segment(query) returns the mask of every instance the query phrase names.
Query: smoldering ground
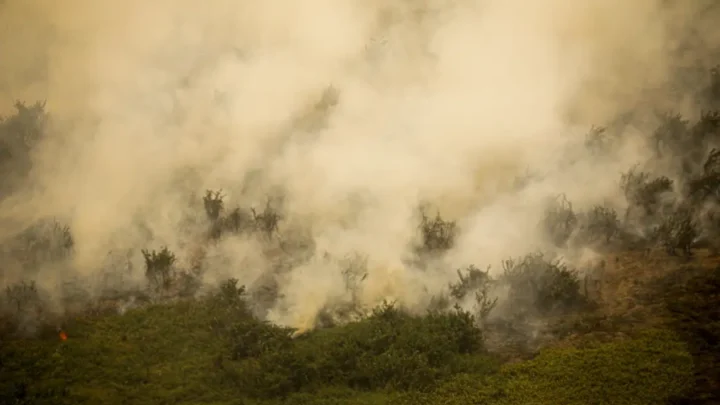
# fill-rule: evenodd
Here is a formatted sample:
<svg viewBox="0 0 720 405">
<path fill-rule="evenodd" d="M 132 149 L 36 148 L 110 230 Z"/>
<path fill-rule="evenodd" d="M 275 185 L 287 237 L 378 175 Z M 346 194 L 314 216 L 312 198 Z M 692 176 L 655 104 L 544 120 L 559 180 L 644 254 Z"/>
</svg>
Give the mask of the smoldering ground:
<svg viewBox="0 0 720 405">
<path fill-rule="evenodd" d="M 677 88 L 676 73 L 689 64 L 708 65 L 708 52 L 720 43 L 720 32 L 710 26 L 702 2 L 545 0 L 532 2 L 487 0 L 365 1 L 348 0 L 214 1 L 202 3 L 188 1 L 6 0 L 0 7 L 0 107 L 9 114 L 14 100 L 46 100 L 50 118 L 43 141 L 33 148 L 31 173 L 0 206 L 3 240 L 10 240 L 41 219 L 56 218 L 72 230 L 73 255 L 63 263 L 41 265 L 33 277 L 48 290 L 68 276 L 91 281 L 106 273 L 108 252 L 133 252 L 130 280 L 143 280 L 141 248 L 171 247 L 184 267 L 200 256 L 207 283 L 231 276 L 250 286 L 271 278 L 279 294 L 266 310 L 270 320 L 302 328 L 311 326 L 321 308 L 347 295 L 338 259 L 357 253 L 367 257 L 367 273 L 356 299 L 370 306 L 389 298 L 420 309 L 455 276 L 455 269 L 469 264 L 496 265 L 506 257 L 550 246 L 537 227 L 548 198 L 563 192 L 579 209 L 603 202 L 622 206 L 617 176 L 647 154 L 645 145 L 632 135 L 641 128 L 623 127 L 624 140 L 609 158 L 591 159 L 581 145 L 587 130 L 643 105 L 686 112 L 693 108 L 691 95 Z M 282 218 L 279 231 L 287 240 L 300 233 L 313 247 L 311 254 L 278 264 L 273 247 L 255 237 L 231 237 L 209 245 L 202 242 L 204 213 L 188 196 L 206 189 L 223 189 L 225 206 L 263 207 L 267 195 L 282 195 Z M 421 201 L 433 204 L 445 217 L 457 221 L 460 232 L 455 246 L 440 258 L 417 269 L 411 247 L 418 237 L 416 208 Z M 513 182 L 527 170 L 542 172 L 541 179 L 518 191 Z M 9 264 L 2 272 L 5 285 L 28 277 Z"/>
</svg>

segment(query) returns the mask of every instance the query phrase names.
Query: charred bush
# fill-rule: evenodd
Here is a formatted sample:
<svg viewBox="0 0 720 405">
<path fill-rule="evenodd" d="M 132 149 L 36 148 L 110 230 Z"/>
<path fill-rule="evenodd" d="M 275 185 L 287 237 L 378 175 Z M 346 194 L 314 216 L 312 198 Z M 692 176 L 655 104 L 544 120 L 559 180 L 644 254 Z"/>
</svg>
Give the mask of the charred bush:
<svg viewBox="0 0 720 405">
<path fill-rule="evenodd" d="M 253 209 L 247 211 L 237 207 L 227 212 L 222 190 L 213 191 L 208 189 L 203 199 L 203 204 L 207 218 L 210 224 L 208 235 L 210 240 L 217 240 L 227 234 L 240 234 L 246 232 L 259 232 L 269 237 L 276 233 L 278 224 L 281 216 L 270 205 L 269 200 L 263 212 L 259 213 Z"/>
<path fill-rule="evenodd" d="M 0 117 L 0 169 L 4 174 L 1 186 L 13 186 L 13 182 L 19 181 L 28 174 L 32 165 L 31 152 L 36 144 L 40 141 L 43 136 L 47 119 L 44 102 L 38 102 L 29 106 L 22 102 L 15 102 L 16 113 L 9 117 Z"/>
<path fill-rule="evenodd" d="M 221 190 L 215 191 L 207 190 L 205 195 L 203 198 L 203 203 L 206 214 L 208 218 L 212 223 L 218 220 L 224 208 L 224 197 Z"/>
<path fill-rule="evenodd" d="M 142 249 L 142 253 L 145 261 L 145 275 L 148 280 L 156 291 L 166 291 L 170 289 L 175 279 L 176 273 L 175 265 L 176 257 L 174 253 L 170 251 L 167 247 L 163 247 L 159 252 Z"/>
<path fill-rule="evenodd" d="M 611 150 L 614 140 L 605 127 L 599 127 L 593 126 L 585 136 L 585 147 L 594 155 L 603 155 L 607 153 Z"/>
<path fill-rule="evenodd" d="M 32 308 L 40 305 L 41 301 L 39 292 L 37 287 L 35 281 L 26 282 L 24 281 L 6 287 L 6 301 L 19 313 L 23 312 Z"/>
<path fill-rule="evenodd" d="M 684 256 L 688 257 L 692 255 L 691 249 L 698 235 L 698 225 L 694 217 L 694 213 L 691 207 L 686 204 L 682 204 L 672 213 L 664 218 L 657 230 L 656 237 L 657 242 L 662 245 L 668 254 L 672 255 L 676 255 L 679 249 Z"/>
<path fill-rule="evenodd" d="M 419 227 L 421 238 L 421 245 L 419 249 L 420 252 L 432 254 L 435 253 L 440 253 L 451 249 L 454 245 L 457 232 L 457 227 L 455 221 L 447 221 L 442 218 L 439 212 L 432 218 L 427 215 L 425 210 L 421 210 L 420 224 Z"/>
<path fill-rule="evenodd" d="M 674 182 L 666 176 L 652 178 L 648 172 L 639 172 L 634 168 L 621 175 L 621 188 L 625 196 L 628 203 L 628 210 L 626 214 L 626 219 L 636 213 L 641 217 L 651 217 L 660 211 L 661 206 L 665 201 L 662 196 L 673 191 Z"/>
<path fill-rule="evenodd" d="M 368 278 L 367 263 L 367 256 L 355 253 L 339 260 L 337 264 L 340 268 L 344 286 L 344 291 L 340 294 L 338 294 L 339 298 L 329 301 L 318 315 L 316 322 L 316 327 L 330 327 L 360 319 L 365 315 L 365 311 L 360 302 L 359 293 L 363 283 Z"/>
<path fill-rule="evenodd" d="M 579 221 L 578 231 L 576 239 L 579 243 L 595 246 L 600 245 L 607 245 L 611 243 L 613 239 L 621 233 L 621 225 L 617 213 L 613 208 L 600 205 L 597 205 L 588 212 L 581 215 Z"/>
<path fill-rule="evenodd" d="M 710 110 L 708 111 L 702 111 L 700 118 L 692 127 L 690 130 L 694 143 L 699 147 L 704 147 L 713 142 L 718 140 L 718 136 L 720 136 L 720 111 Z"/>
<path fill-rule="evenodd" d="M 69 227 L 62 224 L 55 220 L 50 221 L 41 221 L 27 228 L 10 242 L 9 246 L 11 254 L 15 257 L 19 259 L 23 266 L 27 270 L 33 270 L 45 263 L 58 262 L 68 257 L 72 252 L 74 245 L 74 239 Z"/>
<path fill-rule="evenodd" d="M 702 173 L 690 180 L 686 186 L 686 193 L 693 203 L 698 204 L 710 200 L 717 202 L 720 201 L 720 150 L 716 149 L 712 149 L 705 161 L 702 168 Z"/>
<path fill-rule="evenodd" d="M 556 246 L 561 247 L 565 247 L 575 229 L 578 223 L 578 219 L 571 205 L 564 194 L 558 196 L 550 205 L 546 210 L 541 226 L 545 233 Z"/>
<path fill-rule="evenodd" d="M 661 123 L 652 135 L 653 144 L 658 157 L 662 157 L 666 155 L 675 155 L 680 151 L 685 150 L 690 140 L 689 131 L 690 123 L 679 114 L 664 114 L 660 116 Z"/>
<path fill-rule="evenodd" d="M 282 217 L 277 209 L 272 206 L 270 199 L 268 199 L 262 212 L 258 212 L 253 208 L 251 209 L 252 217 L 255 231 L 260 233 L 266 237 L 271 238 L 278 232 L 279 224 L 282 219 Z"/>
<path fill-rule="evenodd" d="M 449 283 L 449 291 L 450 297 L 454 300 L 456 305 L 464 300 L 471 294 L 474 302 L 475 309 L 478 319 L 482 322 L 486 319 L 497 303 L 497 297 L 491 297 L 490 293 L 493 281 L 489 275 L 489 270 L 482 271 L 472 264 L 463 271 L 457 269 L 458 280 L 454 283 Z"/>
<path fill-rule="evenodd" d="M 503 261 L 503 273 L 500 283 L 508 286 L 508 299 L 506 304 L 512 312 L 529 314 L 546 315 L 566 312 L 580 308 L 587 304 L 586 299 L 581 293 L 580 282 L 577 272 L 569 268 L 559 260 L 548 260 L 542 253 L 534 253 L 519 259 L 510 259 Z"/>
</svg>

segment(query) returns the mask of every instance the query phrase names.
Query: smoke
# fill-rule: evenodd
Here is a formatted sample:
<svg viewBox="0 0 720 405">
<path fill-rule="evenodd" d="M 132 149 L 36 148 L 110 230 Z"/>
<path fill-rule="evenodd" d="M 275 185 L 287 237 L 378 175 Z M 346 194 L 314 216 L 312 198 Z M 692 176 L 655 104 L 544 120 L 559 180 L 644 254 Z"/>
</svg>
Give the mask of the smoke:
<svg viewBox="0 0 720 405">
<path fill-rule="evenodd" d="M 548 245 L 536 229 L 546 199 L 562 191 L 581 208 L 616 197 L 618 174 L 644 156 L 644 145 L 628 141 L 611 160 L 590 161 L 577 151 L 586 131 L 640 105 L 687 108 L 687 97 L 670 92 L 673 75 L 690 57 L 695 63 L 720 41 L 720 32 L 706 24 L 694 24 L 703 9 L 700 2 L 672 5 L 660 0 L 523 1 L 517 0 L 460 0 L 390 1 L 326 0 L 210 1 L 8 0 L 0 5 L 0 112 L 16 100 L 46 99 L 53 122 L 49 137 L 37 149 L 31 187 L 1 201 L 0 214 L 5 239 L 40 218 L 57 217 L 69 223 L 75 241 L 72 270 L 86 278 L 99 272 L 108 251 L 167 245 L 181 256 L 197 247 L 198 233 L 188 220 L 202 213 L 188 204 L 190 194 L 207 189 L 224 189 L 228 204 L 247 202 L 261 208 L 267 195 L 282 189 L 285 232 L 293 226 L 307 230 L 319 256 L 277 277 L 280 300 L 268 313 L 275 322 L 309 328 L 318 312 L 344 289 L 339 267 L 320 259 L 324 252 L 338 258 L 357 252 L 368 256 L 367 279 L 360 299 L 371 305 L 389 297 L 417 307 L 455 276 L 457 266 L 496 264 L 503 258 Z M 435 271 L 420 270 L 407 263 L 417 231 L 417 204 L 429 202 L 461 226 L 460 240 Z M 208 280 L 232 275 L 250 286 L 277 265 L 256 241 L 237 238 L 210 248 Z M 529 168 L 543 171 L 543 179 L 517 193 L 512 182 Z M 701 34 L 705 43 L 691 42 Z M 561 167 L 560 159 L 575 159 Z"/>
</svg>

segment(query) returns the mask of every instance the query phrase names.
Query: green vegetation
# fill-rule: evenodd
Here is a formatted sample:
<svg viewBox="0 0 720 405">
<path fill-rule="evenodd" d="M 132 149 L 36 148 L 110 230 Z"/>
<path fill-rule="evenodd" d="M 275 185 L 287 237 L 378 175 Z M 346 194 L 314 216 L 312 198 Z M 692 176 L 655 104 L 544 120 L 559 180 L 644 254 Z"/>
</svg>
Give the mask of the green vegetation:
<svg viewBox="0 0 720 405">
<path fill-rule="evenodd" d="M 68 404 L 97 403 L 186 403 L 190 404 L 283 403 L 444 403 L 541 404 L 557 402 L 571 404 L 657 404 L 692 387 L 693 362 L 685 344 L 670 332 L 648 331 L 630 339 L 609 343 L 591 343 L 585 348 L 559 348 L 543 350 L 534 360 L 506 365 L 484 349 L 481 330 L 474 326 L 472 315 L 461 311 L 411 316 L 388 304 L 376 310 L 367 319 L 340 327 L 317 330 L 293 339 L 289 330 L 258 321 L 248 314 L 241 290 L 230 281 L 216 293 L 201 300 L 136 308 L 122 315 L 73 319 L 66 327 L 72 335 L 63 343 L 52 334 L 33 340 L 13 340 L 5 343 L 2 350 L 3 377 L 0 392 L 9 403 Z"/>
</svg>

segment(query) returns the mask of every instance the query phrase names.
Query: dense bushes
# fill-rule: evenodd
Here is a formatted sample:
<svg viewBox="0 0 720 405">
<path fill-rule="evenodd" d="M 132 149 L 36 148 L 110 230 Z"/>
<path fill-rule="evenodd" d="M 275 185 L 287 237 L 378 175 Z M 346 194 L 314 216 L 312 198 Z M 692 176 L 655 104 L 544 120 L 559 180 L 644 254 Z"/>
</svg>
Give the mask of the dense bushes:
<svg viewBox="0 0 720 405">
<path fill-rule="evenodd" d="M 0 398 L 4 403 L 71 404 L 96 403 L 239 403 L 276 404 L 282 403 L 375 404 L 465 404 L 469 403 L 506 404 L 656 404 L 684 394 L 692 384 L 692 361 L 684 346 L 674 335 L 661 331 L 644 333 L 634 338 L 606 344 L 588 342 L 585 349 L 557 348 L 542 351 L 534 360 L 502 366 L 483 349 L 480 331 L 466 312 L 412 316 L 391 305 L 380 306 L 368 319 L 336 328 L 322 329 L 292 339 L 286 330 L 252 319 L 243 303 L 243 290 L 232 281 L 200 301 L 135 308 L 124 315 L 93 319 L 78 319 L 67 325 L 69 340 L 9 341 L 0 350 L 3 378 L 0 382 Z M 233 358 L 228 349 L 233 341 L 246 351 Z"/>
<path fill-rule="evenodd" d="M 233 356 L 234 361 L 224 366 L 226 374 L 240 385 L 250 395 L 260 397 L 286 396 L 294 392 L 313 390 L 326 386 L 344 386 L 359 390 L 375 390 L 384 388 L 423 390 L 433 386 L 439 381 L 459 371 L 475 371 L 494 368 L 490 359 L 468 357 L 484 352 L 482 333 L 469 313 L 461 311 L 446 313 L 433 312 L 423 316 L 414 316 L 404 312 L 391 304 L 376 309 L 368 318 L 336 328 L 318 330 L 293 339 L 289 331 L 265 324 L 256 324 L 252 332 L 239 332 L 243 339 L 258 338 L 255 342 L 245 340 L 239 347 L 255 347 L 262 342 L 264 350 L 244 351 L 242 356 Z"/>
</svg>

